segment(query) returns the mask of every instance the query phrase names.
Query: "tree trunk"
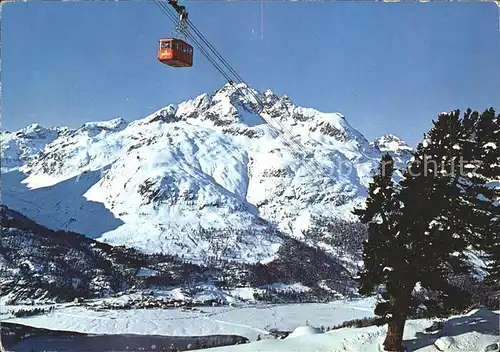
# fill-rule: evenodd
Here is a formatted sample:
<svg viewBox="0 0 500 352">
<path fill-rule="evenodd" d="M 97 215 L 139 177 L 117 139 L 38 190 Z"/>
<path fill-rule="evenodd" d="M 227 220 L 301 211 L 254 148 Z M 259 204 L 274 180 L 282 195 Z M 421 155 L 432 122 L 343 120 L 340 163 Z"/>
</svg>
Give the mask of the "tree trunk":
<svg viewBox="0 0 500 352">
<path fill-rule="evenodd" d="M 392 317 L 388 324 L 388 328 L 386 337 L 383 344 L 384 346 L 384 350 L 388 352 L 404 352 L 403 342 L 403 335 L 406 317 L 398 314 Z"/>
<path fill-rule="evenodd" d="M 404 352 L 403 339 L 403 335 L 405 324 L 407 317 L 409 300 L 411 293 L 407 295 L 406 294 L 405 290 L 402 290 L 401 295 L 396 297 L 391 297 L 392 316 L 388 323 L 388 328 L 386 337 L 383 344 L 384 346 L 384 350 L 388 352 Z"/>
</svg>

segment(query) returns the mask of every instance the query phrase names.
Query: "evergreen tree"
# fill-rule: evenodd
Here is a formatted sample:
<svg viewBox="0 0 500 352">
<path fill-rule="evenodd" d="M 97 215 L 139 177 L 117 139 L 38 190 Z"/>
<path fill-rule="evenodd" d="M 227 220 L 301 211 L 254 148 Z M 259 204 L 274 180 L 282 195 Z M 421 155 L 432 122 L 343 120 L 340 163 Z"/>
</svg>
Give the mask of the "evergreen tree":
<svg viewBox="0 0 500 352">
<path fill-rule="evenodd" d="M 475 227 L 476 221 L 472 221 L 474 206 L 464 192 L 465 181 L 461 171 L 465 141 L 462 137 L 469 132 L 463 130 L 458 110 L 448 114 L 440 114 L 425 139 L 418 147 L 415 153 L 415 161 L 410 166 L 401 183 L 400 200 L 404 207 L 398 226 L 407 264 L 397 273 L 400 289 L 391 300 L 391 305 L 399 307 L 395 310 L 399 316 L 395 319 L 393 328 L 389 322 L 389 331 L 385 343 L 386 350 L 397 351 L 401 350 L 402 334 L 411 299 L 411 295 L 416 283 L 436 294 L 445 306 L 463 306 L 466 298 L 452 281 L 453 275 L 469 273 L 469 268 L 465 251 L 472 239 L 471 234 L 478 232 Z"/>
<path fill-rule="evenodd" d="M 463 120 L 460 120 L 460 110 L 446 114 L 440 114 L 430 130 L 415 151 L 414 157 L 396 191 L 389 176 L 391 172 L 385 173 L 381 170 L 370 185 L 366 208 L 354 211 L 363 223 L 368 224 L 368 239 L 364 246 L 365 269 L 360 273 L 360 293 L 372 292 L 375 286 L 383 286 L 383 301 L 378 304 L 374 312 L 389 324 L 384 346 L 385 351 L 403 351 L 402 340 L 405 322 L 413 304 L 412 293 L 417 282 L 432 293 L 442 307 L 465 307 L 467 297 L 456 284 L 456 275 L 468 275 L 470 270 L 465 252 L 477 243 L 493 219 L 490 199 L 478 196 L 484 191 L 484 178 L 480 177 L 475 168 L 471 171 L 471 159 L 475 162 L 486 159 L 477 139 L 491 140 L 495 135 L 491 126 L 477 112 L 467 111 Z M 494 242 L 490 237 L 490 244 Z"/>
<path fill-rule="evenodd" d="M 400 210 L 397 195 L 392 178 L 394 173 L 394 160 L 387 154 L 382 157 L 378 172 L 369 186 L 369 194 L 364 209 L 355 209 L 354 214 L 358 216 L 361 222 L 368 225 L 368 237 L 364 244 L 364 251 L 363 255 L 364 267 L 358 278 L 360 286 L 359 290 L 360 294 L 370 294 L 376 287 L 385 286 L 385 291 L 383 295 L 383 300 L 378 303 L 375 312 L 381 318 L 378 322 L 383 323 L 391 320 L 390 316 L 394 313 L 393 308 L 388 301 L 392 292 L 399 289 L 395 284 L 394 268 L 401 268 L 403 258 L 400 245 L 397 238 L 397 223 Z"/>
</svg>

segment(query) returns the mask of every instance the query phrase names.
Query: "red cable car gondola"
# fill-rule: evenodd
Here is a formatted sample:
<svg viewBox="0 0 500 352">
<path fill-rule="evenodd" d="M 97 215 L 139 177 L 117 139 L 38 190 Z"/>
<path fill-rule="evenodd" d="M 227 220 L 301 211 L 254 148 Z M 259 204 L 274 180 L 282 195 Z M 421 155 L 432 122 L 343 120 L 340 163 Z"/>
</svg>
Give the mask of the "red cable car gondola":
<svg viewBox="0 0 500 352">
<path fill-rule="evenodd" d="M 161 39 L 159 42 L 158 56 L 158 60 L 162 63 L 174 67 L 191 67 L 193 64 L 193 48 L 191 45 L 180 39 L 171 38 L 169 39 Z"/>
<path fill-rule="evenodd" d="M 183 40 L 174 38 L 159 40 L 158 59 L 161 63 L 174 67 L 191 67 L 193 64 L 193 47 Z M 176 10 L 179 15 L 179 21 L 176 26 L 176 33 L 182 37 L 187 37 L 187 22 L 188 14 L 184 6 L 178 5 L 178 0 L 168 0 L 168 3 Z"/>
</svg>

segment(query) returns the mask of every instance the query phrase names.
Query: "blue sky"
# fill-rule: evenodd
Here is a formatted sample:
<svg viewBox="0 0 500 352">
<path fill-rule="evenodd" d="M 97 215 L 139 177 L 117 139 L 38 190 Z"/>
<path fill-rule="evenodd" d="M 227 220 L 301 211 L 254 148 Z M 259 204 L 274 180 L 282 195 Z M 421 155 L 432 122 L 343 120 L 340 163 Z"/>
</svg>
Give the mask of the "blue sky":
<svg viewBox="0 0 500 352">
<path fill-rule="evenodd" d="M 260 90 L 269 88 L 279 95 L 286 94 L 298 105 L 343 113 L 351 124 L 370 139 L 386 133 L 398 135 L 414 145 L 427 130 L 438 112 L 459 108 L 485 109 L 492 106 L 500 110 L 500 49 L 499 8 L 492 3 L 456 3 L 294 2 L 264 2 L 244 2 L 184 1 L 193 22 L 250 85 Z M 138 119 L 170 103 L 177 103 L 221 87 L 226 81 L 199 52 L 195 52 L 195 67 L 187 69 L 174 69 L 156 62 L 157 39 L 170 35 L 172 24 L 153 2 L 92 2 L 55 2 L 5 3 L 2 8 L 2 129 L 16 130 L 34 121 L 46 126 L 61 125 L 76 127 L 87 121 L 104 120 L 120 116 L 128 120 Z"/>
</svg>

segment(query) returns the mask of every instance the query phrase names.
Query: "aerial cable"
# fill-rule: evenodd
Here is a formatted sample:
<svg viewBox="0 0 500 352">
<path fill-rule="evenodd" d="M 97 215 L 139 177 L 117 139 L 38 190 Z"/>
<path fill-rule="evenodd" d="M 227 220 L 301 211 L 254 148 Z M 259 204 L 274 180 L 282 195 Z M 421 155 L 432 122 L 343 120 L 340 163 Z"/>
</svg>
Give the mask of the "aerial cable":
<svg viewBox="0 0 500 352">
<path fill-rule="evenodd" d="M 283 140 L 284 144 L 296 154 L 300 155 L 302 150 L 307 157 L 310 155 L 304 146 L 296 141 L 295 140 L 293 135 L 279 120 L 268 119 L 261 115 L 261 116 L 270 126 L 271 130 L 277 134 Z M 243 96 L 248 96 L 242 92 L 241 87 L 235 86 L 233 81 L 229 76 L 216 61 L 206 50 L 191 33 L 187 32 L 186 35 L 202 53 L 228 81 L 231 86 Z M 194 25 L 192 22 L 186 19 L 188 22 L 188 26 L 191 27 L 205 45 L 209 47 L 209 48 L 237 79 L 235 81 L 245 84 L 248 88 L 248 85 L 241 77 L 222 56 Z M 169 7 L 160 0 L 155 0 L 155 2 L 160 9 L 171 19 L 175 26 L 178 22 L 177 17 Z M 253 96 L 258 105 L 260 105 L 263 112 L 270 116 L 270 115 L 266 107 L 259 97 L 249 88 L 249 93 Z M 280 129 L 275 127 L 273 123 L 276 123 L 290 135 L 291 141 L 284 138 L 283 133 Z M 313 156 L 312 159 L 313 164 L 321 171 L 325 170 L 324 166 L 318 163 Z M 312 172 L 305 164 L 303 166 L 307 171 Z M 292 144 L 296 146 L 295 148 Z"/>
<path fill-rule="evenodd" d="M 207 59 L 208 61 L 212 63 L 221 74 L 227 79 L 229 79 L 222 69 L 205 50 L 192 35 L 191 36 L 188 31 L 187 36 Z M 172 10 L 159 0 L 155 0 L 155 3 L 174 24 L 175 25 L 178 23 L 177 16 L 175 15 L 171 12 Z"/>
<path fill-rule="evenodd" d="M 262 110 L 271 118 L 267 119 L 261 114 L 259 115 L 268 123 L 270 130 L 275 132 L 283 141 L 285 145 L 292 150 L 293 154 L 301 155 L 283 135 L 283 131 L 280 130 L 273 125 L 274 121 L 284 129 L 291 137 L 291 142 L 301 149 L 305 151 L 306 156 L 310 155 L 304 146 L 295 140 L 292 133 L 278 120 L 273 120 L 268 112 L 266 107 L 257 95 L 249 88 L 248 90 L 262 108 Z M 195 45 L 200 51 L 228 81 L 229 84 L 244 97 L 246 96 L 237 85 L 235 86 L 234 82 L 215 60 L 189 31 L 186 31 L 185 34 Z M 209 47 L 209 48 L 229 70 L 237 79 L 236 81 L 239 81 L 249 87 L 239 75 L 218 52 L 195 26 L 191 21 L 184 19 L 188 24 L 200 38 L 203 43 Z M 166 16 L 170 18 L 175 26 L 178 22 L 177 16 L 173 14 L 171 9 L 164 4 L 161 0 L 154 0 L 157 6 L 163 11 Z M 314 165 L 318 167 L 320 171 L 325 171 L 325 166 L 318 163 L 312 154 L 312 161 Z M 317 204 L 318 208 L 324 212 L 329 213 L 334 217 L 336 216 L 328 209 L 326 209 L 324 204 Z M 316 175 L 316 173 L 312 172 L 306 162 L 302 165 L 302 167 L 311 174 Z M 280 105 L 284 104 L 280 101 L 279 100 Z"/>
<path fill-rule="evenodd" d="M 309 154 L 305 148 L 300 143 L 296 142 L 291 132 L 278 120 L 268 119 L 261 115 L 270 126 L 272 131 L 283 140 L 284 144 L 296 154 L 300 155 L 302 150 L 308 157 Z M 242 78 L 220 54 L 194 25 L 190 20 L 188 24 L 200 38 L 229 70 L 241 83 L 246 84 Z M 220 66 L 213 58 L 192 35 L 187 34 L 204 55 L 241 95 L 242 96 L 246 96 L 238 86 L 235 86 L 233 82 Z M 256 94 L 249 88 L 249 93 L 253 96 L 257 103 L 266 114 L 271 115 L 266 111 L 267 109 L 264 104 Z M 172 10 L 163 3 L 159 1 L 158 2 L 164 10 L 164 12 L 167 11 L 170 18 L 175 24 L 177 22 L 175 14 L 172 13 Z M 282 136 L 283 132 L 274 126 L 274 123 L 276 123 L 291 136 L 291 141 Z M 325 169 L 315 161 L 313 157 L 313 163 L 322 171 Z M 293 146 L 296 145 L 299 149 Z"/>
<path fill-rule="evenodd" d="M 200 51 L 207 59 L 207 60 L 213 64 L 216 68 L 225 78 L 229 80 L 229 78 L 222 68 L 219 65 L 210 55 L 199 43 L 189 32 L 185 34 L 195 45 Z M 171 9 L 162 2 L 158 0 L 154 1 L 171 20 L 175 25 L 178 23 L 177 16 L 173 14 Z"/>
<path fill-rule="evenodd" d="M 268 109 L 259 97 L 259 96 L 254 93 L 252 89 L 248 89 L 248 91 L 255 100 L 263 112 L 269 116 L 269 118 L 267 118 L 261 114 L 261 116 L 268 124 L 272 132 L 275 132 L 276 136 L 281 138 L 285 146 L 286 146 L 295 154 L 299 156 L 304 153 L 306 157 L 310 155 L 306 148 L 295 140 L 293 133 L 288 130 L 284 124 L 277 120 L 270 118 L 271 114 L 267 111 Z M 222 56 L 209 41 L 197 28 L 192 22 L 187 19 L 188 25 L 201 40 L 209 48 L 237 79 L 235 80 L 230 79 L 228 76 L 208 53 L 203 49 L 202 53 L 208 58 L 210 62 L 214 64 L 218 70 L 227 79 L 230 84 L 242 97 L 249 96 L 243 92 L 240 87 L 236 86 L 233 81 L 236 81 L 245 84 L 248 88 L 248 84 L 243 79 Z M 313 164 L 322 172 L 325 171 L 325 167 L 317 162 L 313 155 L 312 160 Z M 286 139 L 282 130 L 284 130 L 290 135 L 290 139 Z M 193 36 L 190 36 L 200 48 L 202 47 Z M 313 173 L 305 163 L 303 167 L 309 172 Z M 274 123 L 278 124 L 281 128 L 281 130 L 274 125 Z M 175 15 L 170 15 L 173 16 L 175 22 Z M 171 9 L 167 7 L 167 9 L 171 11 Z"/>
<path fill-rule="evenodd" d="M 192 28 L 195 32 L 201 39 L 209 48 L 223 63 L 236 78 L 242 83 L 246 84 L 242 78 L 238 74 L 220 54 L 210 43 L 196 27 L 193 23 L 189 21 L 188 23 Z M 231 85 L 236 88 L 240 95 L 245 96 L 239 87 L 235 87 L 231 79 L 228 78 L 228 75 L 225 74 L 218 64 L 215 63 L 212 57 L 208 54 L 206 52 L 192 36 L 190 36 L 192 40 L 196 42 L 200 48 L 200 50 L 218 70 L 220 72 L 226 77 Z M 265 107 L 264 105 L 260 100 L 252 91 L 249 92 L 253 95 L 257 102 L 257 104 L 260 104 L 264 111 Z M 165 4 L 158 1 L 164 9 L 171 10 Z M 175 24 L 175 15 L 171 15 L 171 21 L 172 17 Z"/>
<path fill-rule="evenodd" d="M 204 42 L 211 50 L 225 65 L 238 79 L 242 83 L 248 86 L 243 79 L 211 44 L 204 36 L 196 27 L 192 22 L 188 20 L 188 23 L 195 32 Z M 256 94 L 250 89 L 249 90 L 250 93 L 261 107 L 264 112 L 270 115 L 266 110 L 267 110 L 266 106 Z M 285 130 L 287 130 L 285 126 L 279 121 L 272 120 L 277 123 Z M 307 153 L 307 152 L 303 146 L 294 141 L 298 146 L 300 148 Z M 292 142 L 293 140 L 293 136 L 291 132 L 287 131 L 288 133 L 292 135 Z"/>
<path fill-rule="evenodd" d="M 243 92 L 240 87 L 234 85 L 235 79 L 231 79 L 227 73 L 226 73 L 209 53 L 203 47 L 193 35 L 190 34 L 188 35 L 193 42 L 200 50 L 204 55 L 228 81 L 240 94 L 242 96 L 246 96 Z M 241 83 L 245 83 L 244 81 L 219 53 L 215 49 L 208 41 L 199 31 L 200 30 L 195 29 L 195 33 L 199 35 L 204 43 L 211 48 L 211 51 L 215 53 L 225 65 L 231 72 Z M 264 118 L 264 120 L 268 123 L 270 128 L 272 132 L 275 132 L 276 136 L 281 138 L 288 147 L 293 150 L 294 154 L 300 154 L 297 149 L 293 148 L 289 141 L 281 135 L 284 134 L 277 128 L 272 124 L 275 121 Z M 168 15 L 169 17 L 175 24 L 177 20 L 175 15 L 172 10 L 159 0 L 155 0 Z M 252 94 L 257 101 L 257 104 L 261 105 L 263 109 L 266 109 L 264 105 L 256 95 L 250 90 L 251 96 Z"/>
<path fill-rule="evenodd" d="M 188 24 L 201 39 L 209 48 L 222 62 L 241 83 L 244 83 L 244 81 L 238 74 L 231 66 L 222 56 L 204 36 L 190 20 L 188 20 Z"/>
<path fill-rule="evenodd" d="M 184 34 L 192 41 L 193 41 L 198 48 L 202 53 L 217 69 L 228 81 L 232 81 L 222 68 L 199 42 L 196 38 L 188 32 Z M 173 13 L 173 10 L 160 0 L 155 0 L 155 2 L 158 6 L 162 8 L 164 13 L 168 14 L 168 15 L 175 25 L 179 22 L 185 22 L 189 27 L 189 23 L 187 18 L 183 20 L 178 21 L 176 14 Z M 205 38 L 201 38 L 204 43 L 207 44 Z"/>
<path fill-rule="evenodd" d="M 211 50 L 225 65 L 238 79 L 240 82 L 245 84 L 248 86 L 243 79 L 211 44 L 197 28 L 192 22 L 188 20 L 188 24 L 195 32 L 204 42 Z M 261 106 L 263 111 L 270 115 L 266 110 L 267 110 L 265 105 L 255 93 L 251 90 L 249 90 L 251 94 L 257 102 L 257 104 Z M 290 131 L 286 131 L 292 135 L 292 141 L 296 144 L 298 144 L 298 147 L 308 154 L 306 149 L 304 147 L 293 140 L 293 135 Z M 279 121 L 272 121 L 279 124 L 283 129 L 287 130 L 285 126 Z"/>
</svg>

